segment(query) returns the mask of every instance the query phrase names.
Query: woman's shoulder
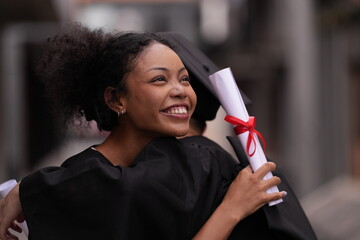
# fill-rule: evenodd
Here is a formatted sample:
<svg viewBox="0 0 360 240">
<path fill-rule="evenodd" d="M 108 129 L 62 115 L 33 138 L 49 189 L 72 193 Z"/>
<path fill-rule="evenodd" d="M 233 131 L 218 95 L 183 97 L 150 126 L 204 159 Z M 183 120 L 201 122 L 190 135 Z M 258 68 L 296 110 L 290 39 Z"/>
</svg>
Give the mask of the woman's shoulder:
<svg viewBox="0 0 360 240">
<path fill-rule="evenodd" d="M 221 157 L 231 161 L 232 162 L 236 162 L 236 161 L 229 152 L 227 152 L 224 148 L 214 141 L 206 137 L 202 136 L 194 136 L 190 137 L 187 137 L 180 139 L 180 142 L 189 147 L 205 150 L 209 152 L 215 157 L 217 158 Z"/>
<path fill-rule="evenodd" d="M 189 151 L 192 155 L 196 151 L 199 155 L 197 158 L 201 159 L 204 162 L 208 162 L 208 164 L 213 166 L 214 168 L 219 170 L 226 178 L 231 178 L 237 170 L 236 169 L 238 163 L 233 156 L 217 143 L 210 139 L 206 137 L 202 136 L 194 136 L 190 137 L 187 137 L 180 140 L 184 145 L 188 147 Z M 205 151 L 209 154 L 204 154 Z"/>
<path fill-rule="evenodd" d="M 153 158 L 149 156 L 158 157 L 165 156 L 169 156 L 169 159 L 182 158 L 188 158 L 192 156 L 199 155 L 204 155 L 208 156 L 211 155 L 212 149 L 210 148 L 221 148 L 220 146 L 216 146 L 216 143 L 212 143 L 204 137 L 188 137 L 180 139 L 173 137 L 160 137 L 153 140 L 146 145 L 139 154 L 138 156 L 147 156 L 146 160 L 150 160 Z"/>
<path fill-rule="evenodd" d="M 87 148 L 81 152 L 70 157 L 64 161 L 61 165 L 61 167 L 68 167 L 79 164 L 85 164 L 83 163 L 94 161 L 94 160 L 102 162 L 102 163 L 111 165 L 110 161 L 107 159 L 99 152 L 95 149 L 95 146 L 92 146 Z"/>
</svg>

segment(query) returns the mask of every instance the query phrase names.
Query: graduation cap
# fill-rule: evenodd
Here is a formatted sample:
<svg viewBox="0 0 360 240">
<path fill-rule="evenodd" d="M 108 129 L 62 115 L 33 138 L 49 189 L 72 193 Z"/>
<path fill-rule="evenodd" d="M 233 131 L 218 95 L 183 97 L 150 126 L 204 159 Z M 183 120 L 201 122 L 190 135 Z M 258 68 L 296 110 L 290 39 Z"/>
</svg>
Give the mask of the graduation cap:
<svg viewBox="0 0 360 240">
<path fill-rule="evenodd" d="M 197 105 L 193 115 L 194 118 L 201 121 L 213 120 L 215 117 L 220 105 L 215 93 L 209 81 L 208 76 L 220 70 L 204 53 L 191 42 L 180 34 L 173 32 L 158 32 L 157 35 L 168 41 L 175 46 L 175 50 L 183 62 L 189 73 L 192 87 L 197 95 Z M 252 101 L 240 90 L 244 103 L 248 104 Z"/>
</svg>

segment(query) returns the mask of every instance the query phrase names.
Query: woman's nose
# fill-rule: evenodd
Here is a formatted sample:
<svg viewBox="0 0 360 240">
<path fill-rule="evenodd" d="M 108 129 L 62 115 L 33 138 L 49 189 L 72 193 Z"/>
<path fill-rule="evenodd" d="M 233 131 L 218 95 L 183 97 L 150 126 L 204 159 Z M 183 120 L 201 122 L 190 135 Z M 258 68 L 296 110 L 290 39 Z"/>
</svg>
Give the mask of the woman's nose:
<svg viewBox="0 0 360 240">
<path fill-rule="evenodd" d="M 174 85 L 171 90 L 170 95 L 171 97 L 178 98 L 185 98 L 187 95 L 185 87 L 183 86 L 179 83 L 178 83 Z"/>
</svg>

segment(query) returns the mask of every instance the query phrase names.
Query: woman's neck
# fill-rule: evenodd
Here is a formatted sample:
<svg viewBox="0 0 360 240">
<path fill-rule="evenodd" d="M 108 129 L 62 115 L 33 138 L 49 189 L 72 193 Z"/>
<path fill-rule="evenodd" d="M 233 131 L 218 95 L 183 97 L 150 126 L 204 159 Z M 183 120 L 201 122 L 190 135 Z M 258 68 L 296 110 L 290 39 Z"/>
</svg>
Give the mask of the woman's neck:
<svg viewBox="0 0 360 240">
<path fill-rule="evenodd" d="M 134 160 L 138 154 L 144 147 L 148 143 L 156 137 L 143 136 L 143 134 L 139 136 L 133 133 L 130 133 L 124 129 L 120 129 L 116 128 L 111 133 L 105 141 L 95 148 L 104 155 L 113 165 L 118 166 L 128 167 Z"/>
</svg>

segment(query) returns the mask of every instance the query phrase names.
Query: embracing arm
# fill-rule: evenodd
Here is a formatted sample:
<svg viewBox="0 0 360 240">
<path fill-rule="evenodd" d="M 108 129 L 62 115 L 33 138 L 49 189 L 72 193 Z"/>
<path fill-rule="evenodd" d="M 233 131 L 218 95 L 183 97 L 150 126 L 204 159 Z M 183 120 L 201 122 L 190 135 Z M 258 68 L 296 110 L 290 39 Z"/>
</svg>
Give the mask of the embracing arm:
<svg viewBox="0 0 360 240">
<path fill-rule="evenodd" d="M 269 162 L 260 167 L 254 174 L 249 166 L 243 169 L 237 176 L 230 186 L 222 202 L 200 230 L 192 240 L 203 240 L 201 239 L 212 240 L 227 239 L 238 222 L 253 213 L 265 204 L 271 201 L 282 198 L 286 195 L 286 192 L 282 192 L 267 194 L 266 190 L 272 186 L 280 184 L 280 178 L 276 177 L 266 180 L 262 180 L 266 173 L 275 169 L 275 164 L 270 162 Z"/>
<path fill-rule="evenodd" d="M 9 193 L 5 198 L 0 201 L 0 239 L 18 239 L 17 237 L 12 234 L 7 230 L 10 228 L 18 232 L 22 231 L 20 227 L 13 222 L 18 219 L 18 222 L 23 222 L 24 220 L 22 212 L 22 209 L 20 201 L 19 192 L 19 184 L 17 184 Z"/>
</svg>

